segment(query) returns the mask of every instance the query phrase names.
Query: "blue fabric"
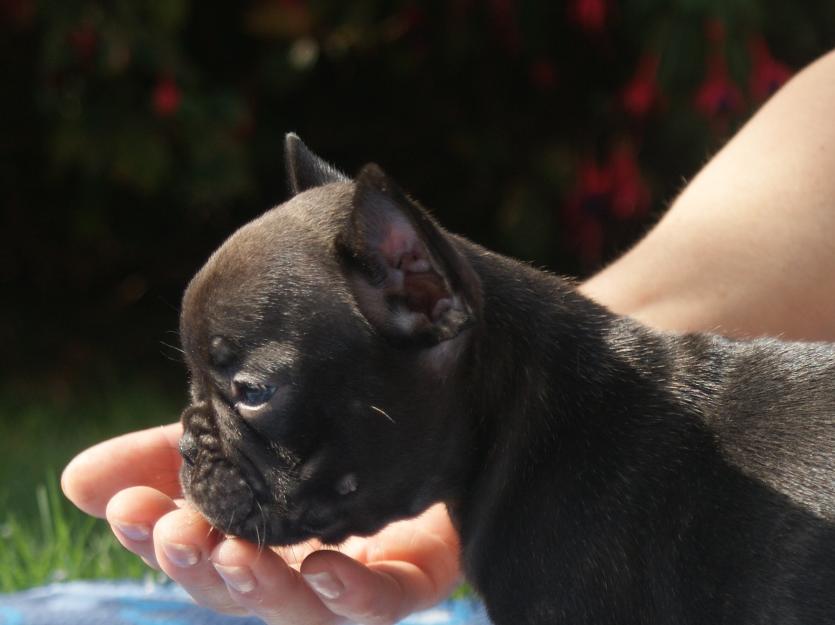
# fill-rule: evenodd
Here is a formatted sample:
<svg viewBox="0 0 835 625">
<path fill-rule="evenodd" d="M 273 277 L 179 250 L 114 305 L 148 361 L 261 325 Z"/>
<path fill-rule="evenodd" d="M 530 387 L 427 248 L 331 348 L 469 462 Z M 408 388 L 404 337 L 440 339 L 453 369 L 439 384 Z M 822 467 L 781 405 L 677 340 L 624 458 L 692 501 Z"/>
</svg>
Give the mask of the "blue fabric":
<svg viewBox="0 0 835 625">
<path fill-rule="evenodd" d="M 236 617 L 221 615 L 195 605 L 184 591 L 174 584 L 158 584 L 129 581 L 83 581 L 53 584 L 12 594 L 0 595 L 0 625 L 260 625 L 262 621 L 251 617 Z M 482 605 L 470 599 L 447 600 L 432 609 L 414 614 L 402 621 L 399 625 L 490 625 Z"/>
</svg>

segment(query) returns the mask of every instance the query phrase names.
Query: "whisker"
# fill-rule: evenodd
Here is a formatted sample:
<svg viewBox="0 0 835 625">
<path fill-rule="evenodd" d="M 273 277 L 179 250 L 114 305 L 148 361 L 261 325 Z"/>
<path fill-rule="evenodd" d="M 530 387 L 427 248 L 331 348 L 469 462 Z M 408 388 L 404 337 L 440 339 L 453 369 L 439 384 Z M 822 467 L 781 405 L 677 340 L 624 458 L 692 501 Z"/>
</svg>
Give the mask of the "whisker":
<svg viewBox="0 0 835 625">
<path fill-rule="evenodd" d="M 184 354 L 185 354 L 185 351 L 181 348 L 175 345 L 170 344 L 165 342 L 166 341 L 159 341 L 159 343 L 163 346 L 171 349 L 179 353 Z"/>
<path fill-rule="evenodd" d="M 257 521 L 254 526 L 255 531 L 256 535 L 256 541 L 257 551 L 260 553 L 262 549 L 262 542 L 261 533 L 259 529 L 259 524 Z"/>
<path fill-rule="evenodd" d="M 255 502 L 259 510 L 260 521 L 262 522 L 263 528 L 263 543 L 261 533 L 258 532 L 258 523 L 256 522 L 255 528 L 256 530 L 257 542 L 259 554 L 261 553 L 266 546 L 267 520 L 262 506 L 260 502 L 255 498 Z"/>
<path fill-rule="evenodd" d="M 387 419 L 393 424 L 396 424 L 395 420 L 386 412 L 382 409 L 378 407 L 369 404 L 369 407 L 373 410 L 384 416 Z"/>
<path fill-rule="evenodd" d="M 164 296 L 158 295 L 158 299 L 160 302 L 171 310 L 179 314 L 180 313 L 180 309 L 179 305 L 175 305 L 168 301 Z M 178 330 L 168 330 L 171 332 L 178 333 Z"/>
<path fill-rule="evenodd" d="M 185 362 L 183 357 L 185 353 L 181 348 L 167 343 L 161 340 L 160 343 L 164 349 L 160 349 L 160 354 L 167 359 L 173 362 L 181 363 Z M 173 350 L 174 355 L 170 354 Z"/>
</svg>

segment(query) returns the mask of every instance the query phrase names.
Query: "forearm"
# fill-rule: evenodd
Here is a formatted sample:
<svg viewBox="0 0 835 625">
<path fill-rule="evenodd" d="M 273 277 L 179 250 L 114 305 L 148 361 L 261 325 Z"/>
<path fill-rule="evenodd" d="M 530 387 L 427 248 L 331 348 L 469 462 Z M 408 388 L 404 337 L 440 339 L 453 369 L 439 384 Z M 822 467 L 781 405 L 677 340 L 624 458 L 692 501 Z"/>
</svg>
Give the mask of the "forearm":
<svg viewBox="0 0 835 625">
<path fill-rule="evenodd" d="M 803 71 L 773 97 L 691 182 L 657 226 L 627 254 L 582 285 L 583 292 L 616 312 L 625 313 L 659 328 L 678 330 L 709 330 L 737 336 L 772 335 L 805 339 L 835 339 L 835 122 L 835 53 L 830 53 Z"/>
</svg>

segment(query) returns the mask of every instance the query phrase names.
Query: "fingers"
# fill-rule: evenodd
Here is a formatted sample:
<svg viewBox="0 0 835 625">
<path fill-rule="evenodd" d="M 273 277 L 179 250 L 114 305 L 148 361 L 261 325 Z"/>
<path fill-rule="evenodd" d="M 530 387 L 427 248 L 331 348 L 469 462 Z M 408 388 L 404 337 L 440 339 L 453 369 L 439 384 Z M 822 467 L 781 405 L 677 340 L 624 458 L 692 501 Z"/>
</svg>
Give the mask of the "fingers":
<svg viewBox="0 0 835 625">
<path fill-rule="evenodd" d="M 352 622 L 358 622 L 364 625 L 391 625 L 417 608 L 415 592 L 428 592 L 425 574 L 413 565 L 404 562 L 376 563 L 366 567 L 342 553 L 334 551 L 319 551 L 313 553 L 302 563 L 301 572 L 306 582 L 318 595 L 321 601 L 333 612 Z"/>
<path fill-rule="evenodd" d="M 210 557 L 215 569 L 227 584 L 227 591 L 237 604 L 263 620 L 268 624 L 281 625 L 334 625 L 345 622 L 344 618 L 330 611 L 303 580 L 299 572 L 287 565 L 278 554 L 268 549 L 261 551 L 253 544 L 239 539 L 227 539 L 218 545 Z"/>
<path fill-rule="evenodd" d="M 186 504 L 182 507 L 165 494 L 148 487 L 139 486 L 125 489 L 117 493 L 107 505 L 106 516 L 117 538 L 126 548 L 140 556 L 149 565 L 162 570 L 182 586 L 200 605 L 229 614 L 249 614 L 228 593 L 226 585 L 209 560 L 209 555 L 221 539 L 201 515 Z"/>
<path fill-rule="evenodd" d="M 458 578 L 456 535 L 442 506 L 433 507 L 418 519 L 392 524 L 373 538 L 350 541 L 343 549 L 361 561 L 335 551 L 315 551 L 302 562 L 299 572 L 271 550 L 258 551 L 257 547 L 243 540 L 224 539 L 189 505 L 181 507 L 171 498 L 181 496 L 177 476 L 181 460 L 177 449 L 181 428 L 178 423 L 117 437 L 82 452 L 67 466 L 62 477 L 62 487 L 69 498 L 88 514 L 106 516 L 123 545 L 166 573 L 192 595 L 199 604 L 228 614 L 256 614 L 267 622 L 276 624 L 331 625 L 349 620 L 375 625 L 388 625 L 415 610 L 431 605 L 443 598 Z M 306 549 L 296 547 L 288 551 L 293 556 L 305 555 Z"/>
<path fill-rule="evenodd" d="M 89 514 L 99 517 L 105 516 L 107 503 L 115 493 L 131 486 L 144 485 L 152 487 L 172 497 L 181 497 L 178 475 L 181 459 L 178 450 L 178 443 L 181 432 L 181 425 L 177 423 L 127 434 L 102 442 L 82 452 L 69 463 L 62 474 L 61 483 L 65 495 L 78 507 Z"/>
<path fill-rule="evenodd" d="M 426 572 L 441 592 L 450 591 L 460 578 L 459 561 L 460 544 L 457 533 L 453 527 L 444 504 L 436 504 L 416 518 L 390 524 L 378 534 L 366 540 L 362 545 L 365 550 L 361 553 L 345 551 L 356 558 L 367 563 L 381 561 L 404 561 L 413 563 Z"/>
<path fill-rule="evenodd" d="M 443 506 L 435 506 L 416 519 L 392 524 L 379 534 L 369 539 L 346 545 L 345 551 L 368 563 L 364 566 L 344 553 L 331 551 L 316 551 L 305 559 L 300 570 L 305 580 L 317 593 L 324 604 L 332 611 L 352 621 L 370 625 L 391 625 L 411 612 L 433 605 L 445 597 L 459 579 L 457 538 Z"/>
<path fill-rule="evenodd" d="M 138 555 L 148 564 L 155 568 L 159 568 L 155 553 L 153 541 L 153 529 L 157 521 L 166 514 L 178 509 L 177 505 L 170 497 L 152 488 L 139 486 L 119 491 L 108 503 L 106 509 L 106 518 L 119 542 L 129 550 Z"/>
<path fill-rule="evenodd" d="M 229 593 L 223 580 L 215 569 L 209 558 L 212 551 L 222 538 L 197 511 L 186 504 L 181 508 L 168 512 L 157 521 L 153 528 L 153 542 L 154 556 L 160 567 L 166 574 L 179 584 L 201 605 L 211 609 L 229 614 L 248 614 Z"/>
</svg>

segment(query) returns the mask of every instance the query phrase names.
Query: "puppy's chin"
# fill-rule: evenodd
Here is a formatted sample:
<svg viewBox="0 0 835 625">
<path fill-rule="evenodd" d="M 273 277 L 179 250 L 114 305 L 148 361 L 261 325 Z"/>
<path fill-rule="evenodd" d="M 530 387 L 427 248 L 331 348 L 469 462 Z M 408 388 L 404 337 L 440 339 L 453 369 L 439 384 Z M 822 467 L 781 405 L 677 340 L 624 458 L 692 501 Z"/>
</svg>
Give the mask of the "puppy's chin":
<svg viewBox="0 0 835 625">
<path fill-rule="evenodd" d="M 391 510 L 373 514 L 368 513 L 368 502 L 352 494 L 335 499 L 324 500 L 320 497 L 301 498 L 291 503 L 268 502 L 256 496 L 254 490 L 235 465 L 226 460 L 215 460 L 208 466 L 183 464 L 180 477 L 186 499 L 219 531 L 226 535 L 238 537 L 262 546 L 288 546 L 315 539 L 324 544 L 337 545 L 352 536 L 368 536 L 377 532 L 390 522 L 411 515 L 407 512 L 393 515 Z"/>
<path fill-rule="evenodd" d="M 364 464 L 343 452 L 347 444 L 340 441 L 317 447 L 305 457 L 254 436 L 247 438 L 250 430 L 229 431 L 230 415 L 219 415 L 205 403 L 187 408 L 184 414 L 184 432 L 179 446 L 183 459 L 180 477 L 183 491 L 188 501 L 220 532 L 245 539 L 260 545 L 285 546 L 316 539 L 326 544 L 337 544 L 352 536 L 367 536 L 375 533 L 391 522 L 415 516 L 436 500 L 435 480 L 422 475 L 411 478 L 394 470 L 388 472 L 365 468 Z"/>
<path fill-rule="evenodd" d="M 209 464 L 192 465 L 184 462 L 180 471 L 180 479 L 182 490 L 187 501 L 200 511 L 215 528 L 227 534 L 241 534 L 252 521 L 260 506 L 250 486 L 234 465 L 226 461 L 217 460 Z"/>
<path fill-rule="evenodd" d="M 257 524 L 249 524 L 244 533 L 231 535 L 245 539 L 251 542 L 274 546 L 289 546 L 315 539 L 324 545 L 339 545 L 352 536 L 369 536 L 381 530 L 384 524 L 356 524 L 348 520 L 338 522 L 324 529 L 314 530 L 301 527 L 286 519 L 273 520 L 267 522 L 259 528 Z"/>
</svg>

